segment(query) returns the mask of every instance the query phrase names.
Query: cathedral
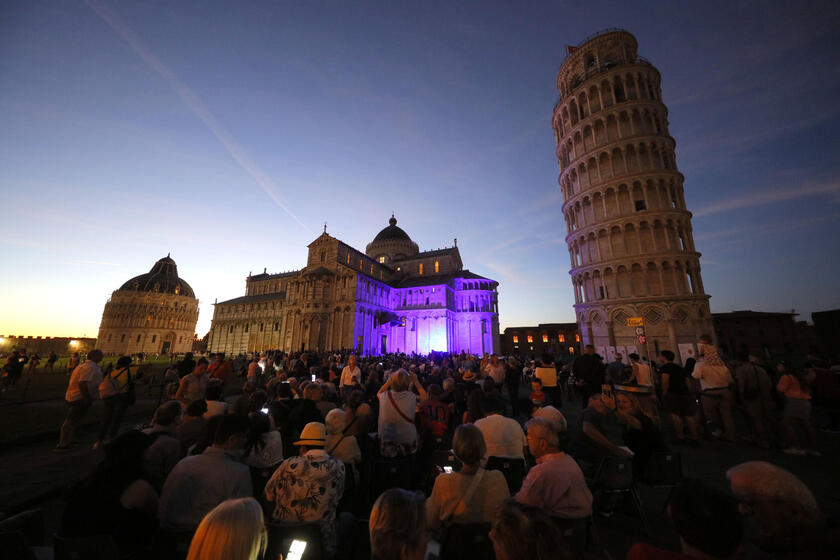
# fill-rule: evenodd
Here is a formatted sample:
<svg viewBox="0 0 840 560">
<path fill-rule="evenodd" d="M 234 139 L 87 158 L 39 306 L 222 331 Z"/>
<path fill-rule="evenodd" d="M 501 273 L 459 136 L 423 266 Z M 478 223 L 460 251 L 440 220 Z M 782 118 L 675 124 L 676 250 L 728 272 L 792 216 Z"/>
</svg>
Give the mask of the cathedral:
<svg viewBox="0 0 840 560">
<path fill-rule="evenodd" d="M 498 282 L 464 270 L 456 240 L 454 247 L 422 252 L 392 216 L 389 222 L 361 252 L 324 232 L 309 245 L 307 264 L 302 269 L 287 273 L 248 275 L 244 296 L 216 303 L 208 341 L 208 350 L 212 352 L 241 353 L 277 349 L 289 352 L 352 349 L 360 354 L 452 352 L 491 353 L 499 351 Z"/>
</svg>

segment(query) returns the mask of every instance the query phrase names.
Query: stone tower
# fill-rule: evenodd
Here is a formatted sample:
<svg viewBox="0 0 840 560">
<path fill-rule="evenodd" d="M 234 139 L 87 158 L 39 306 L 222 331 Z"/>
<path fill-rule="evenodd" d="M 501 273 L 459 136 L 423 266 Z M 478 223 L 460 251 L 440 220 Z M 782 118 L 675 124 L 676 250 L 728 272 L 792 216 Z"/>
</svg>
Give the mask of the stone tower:
<svg viewBox="0 0 840 560">
<path fill-rule="evenodd" d="M 643 355 L 669 349 L 686 359 L 687 347 L 680 353 L 679 344 L 694 344 L 702 333 L 713 335 L 708 299 L 702 284 L 698 254 L 692 237 L 691 218 L 683 196 L 683 175 L 678 171 L 675 158 L 675 142 L 668 132 L 667 109 L 661 98 L 659 71 L 637 53 L 637 41 L 631 33 L 615 29 L 597 33 L 570 50 L 558 73 L 557 85 L 560 95 L 554 109 L 553 122 L 560 173 L 558 180 L 565 200 L 562 209 L 566 223 L 576 315 L 584 343 L 594 345 L 609 356 L 618 347 L 634 347 Z M 634 328 L 627 326 L 627 317 L 644 317 L 648 347 L 640 345 Z"/>
</svg>

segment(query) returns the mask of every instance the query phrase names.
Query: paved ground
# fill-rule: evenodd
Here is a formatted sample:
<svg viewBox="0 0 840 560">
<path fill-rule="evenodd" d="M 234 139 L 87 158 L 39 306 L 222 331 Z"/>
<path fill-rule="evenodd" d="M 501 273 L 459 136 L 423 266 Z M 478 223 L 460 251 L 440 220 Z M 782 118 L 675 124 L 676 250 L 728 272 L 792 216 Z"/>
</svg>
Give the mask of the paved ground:
<svg viewBox="0 0 840 560">
<path fill-rule="evenodd" d="M 46 435 L 51 437 L 31 439 L 28 443 L 8 447 L 0 452 L 0 510 L 14 512 L 33 507 L 44 507 L 47 520 L 47 535 L 51 535 L 57 528 L 63 506 L 61 496 L 64 489 L 90 472 L 101 458 L 101 453 L 91 449 L 97 423 L 95 419 L 80 434 L 80 445 L 76 449 L 60 453 L 53 453 L 59 423 L 50 420 Z M 673 451 L 681 453 L 685 476 L 702 479 L 721 488 L 726 488 L 725 472 L 729 467 L 748 460 L 765 460 L 787 468 L 802 478 L 815 494 L 826 514 L 833 519 L 840 519 L 840 489 L 834 479 L 840 468 L 840 436 L 819 431 L 822 458 L 789 456 L 775 450 L 764 450 L 748 445 L 732 446 L 715 442 L 706 442 L 700 447 L 674 446 Z M 596 528 L 602 545 L 614 559 L 622 558 L 631 544 L 643 540 L 665 546 L 675 546 L 677 540 L 661 510 L 668 492 L 641 486 L 640 491 L 653 534 L 645 535 L 640 517 L 632 512 L 619 513 L 610 518 L 596 518 Z M 141 398 L 126 421 L 125 426 L 147 421 L 157 403 L 157 399 Z M 14 415 L 9 410 L 16 407 L 3 407 L 1 414 L 3 431 L 15 431 Z M 576 402 L 567 400 L 564 410 L 571 426 L 575 425 L 581 408 Z M 49 405 L 42 402 L 33 414 L 40 410 L 44 418 L 50 418 L 65 406 L 60 402 Z M 670 426 L 665 422 L 666 437 L 670 437 Z M 91 413 L 98 414 L 99 404 Z"/>
</svg>

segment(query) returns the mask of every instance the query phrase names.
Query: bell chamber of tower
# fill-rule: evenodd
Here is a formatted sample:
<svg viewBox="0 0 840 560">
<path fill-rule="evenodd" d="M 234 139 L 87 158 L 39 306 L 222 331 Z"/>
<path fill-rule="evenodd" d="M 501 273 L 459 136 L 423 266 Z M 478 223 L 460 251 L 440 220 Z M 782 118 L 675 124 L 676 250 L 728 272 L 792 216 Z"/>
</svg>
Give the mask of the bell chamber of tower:
<svg viewBox="0 0 840 560">
<path fill-rule="evenodd" d="M 701 334 L 713 335 L 708 297 L 704 290 L 691 227 L 691 214 L 686 208 L 683 192 L 683 176 L 676 167 L 675 142 L 668 132 L 667 109 L 661 97 L 660 74 L 652 64 L 637 54 L 637 41 L 631 33 L 621 30 L 608 30 L 592 36 L 570 51 L 557 76 L 557 87 L 560 93 L 552 118 L 560 173 L 558 181 L 565 200 L 562 207 L 566 225 L 577 321 L 585 344 L 594 344 L 604 358 L 621 347 L 625 355 L 636 349 L 641 356 L 669 349 L 686 359 L 687 345 L 693 346 Z M 628 317 L 644 317 L 648 347 L 640 345 L 634 328 L 626 326 Z"/>
</svg>

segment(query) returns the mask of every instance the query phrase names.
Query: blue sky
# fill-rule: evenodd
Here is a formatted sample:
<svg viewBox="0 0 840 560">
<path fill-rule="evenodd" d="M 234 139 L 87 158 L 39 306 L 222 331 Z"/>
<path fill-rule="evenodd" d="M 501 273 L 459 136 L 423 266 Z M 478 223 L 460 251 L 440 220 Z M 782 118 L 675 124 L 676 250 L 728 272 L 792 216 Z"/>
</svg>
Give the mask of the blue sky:
<svg viewBox="0 0 840 560">
<path fill-rule="evenodd" d="M 456 236 L 466 268 L 499 281 L 501 327 L 574 319 L 551 121 L 556 74 L 568 46 L 606 27 L 622 27 L 637 35 L 640 53 L 658 67 L 688 204 L 712 310 L 798 310 L 806 320 L 812 311 L 839 307 L 840 141 L 839 5 L 835 2 L 633 3 L 528 2 L 523 5 L 488 2 L 90 2 L 6 2 L 0 10 L 0 191 L 5 208 L 0 223 L 0 334 L 95 336 L 104 303 L 114 289 L 170 252 L 202 303 L 198 333 L 208 330 L 214 301 L 243 295 L 247 272 L 290 270 L 304 265 L 307 245 L 322 229 L 362 250 L 395 211 L 400 224 L 424 250 L 448 246 Z"/>
</svg>

